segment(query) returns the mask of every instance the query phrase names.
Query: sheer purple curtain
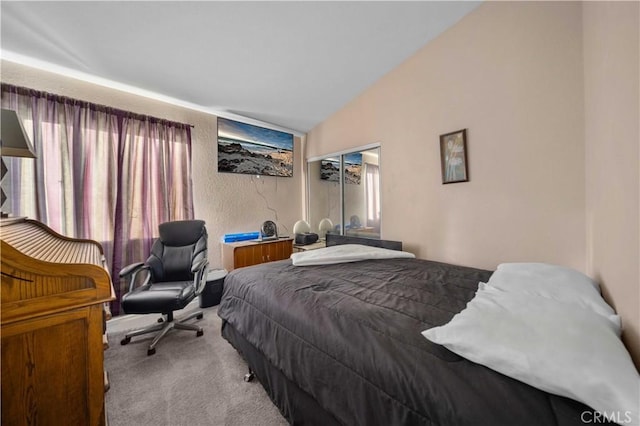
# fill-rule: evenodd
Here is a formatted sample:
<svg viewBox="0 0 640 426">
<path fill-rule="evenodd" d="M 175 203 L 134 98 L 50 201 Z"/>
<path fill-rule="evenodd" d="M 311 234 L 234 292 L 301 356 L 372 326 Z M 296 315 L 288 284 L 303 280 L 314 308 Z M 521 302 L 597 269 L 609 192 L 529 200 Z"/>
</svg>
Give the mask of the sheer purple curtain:
<svg viewBox="0 0 640 426">
<path fill-rule="evenodd" d="M 380 191 L 379 184 L 379 166 L 371 163 L 365 163 L 365 187 L 366 209 L 366 226 L 376 228 L 379 233 L 380 223 L 380 200 L 379 195 Z"/>
<path fill-rule="evenodd" d="M 9 211 L 16 216 L 27 216 L 41 221 L 63 235 L 96 240 L 103 245 L 118 298 L 111 306 L 113 314 L 119 313 L 119 301 L 126 288 L 118 279 L 118 272 L 126 264 L 146 260 L 160 223 L 193 218 L 191 167 L 191 126 L 153 118 L 25 88 L 2 84 L 2 108 L 17 110 L 34 145 L 37 156 L 36 160 L 11 158 L 7 159 L 9 171 L 3 185 L 8 196 Z"/>
</svg>

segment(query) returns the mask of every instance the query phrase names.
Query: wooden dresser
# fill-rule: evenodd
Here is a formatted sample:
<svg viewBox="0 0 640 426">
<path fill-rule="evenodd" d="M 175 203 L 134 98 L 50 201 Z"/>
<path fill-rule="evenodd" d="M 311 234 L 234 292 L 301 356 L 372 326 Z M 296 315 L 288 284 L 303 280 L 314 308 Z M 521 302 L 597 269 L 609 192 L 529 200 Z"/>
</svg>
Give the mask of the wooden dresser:
<svg viewBox="0 0 640 426">
<path fill-rule="evenodd" d="M 238 268 L 273 261 L 288 259 L 293 251 L 293 239 L 289 238 L 266 241 L 247 241 L 228 243 L 223 243 L 222 254 L 223 267 L 228 271 Z"/>
<path fill-rule="evenodd" d="M 2 219 L 0 224 L 1 256 L 1 424 L 8 425 L 64 424 L 71 425 L 105 425 L 104 395 L 106 387 L 103 363 L 104 304 L 115 297 L 101 246 L 95 241 L 68 238 L 58 234 L 39 222 L 25 219 Z"/>
</svg>

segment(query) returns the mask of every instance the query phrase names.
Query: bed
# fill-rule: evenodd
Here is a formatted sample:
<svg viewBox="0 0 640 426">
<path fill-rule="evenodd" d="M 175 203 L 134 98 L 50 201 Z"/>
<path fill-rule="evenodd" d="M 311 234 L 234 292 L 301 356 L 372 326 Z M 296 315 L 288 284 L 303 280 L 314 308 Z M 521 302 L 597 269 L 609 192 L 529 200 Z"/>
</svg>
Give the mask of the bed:
<svg viewBox="0 0 640 426">
<path fill-rule="evenodd" d="M 421 335 L 422 330 L 445 324 L 473 298 L 480 282 L 485 282 L 493 275 L 490 271 L 424 260 L 402 258 L 316 266 L 297 267 L 287 260 L 234 270 L 226 277 L 224 295 L 217 314 L 223 319 L 222 336 L 238 350 L 282 414 L 291 424 L 396 425 L 584 425 L 584 414 L 593 411 L 579 402 L 542 391 L 461 357 L 442 346 L 432 343 Z M 399 243 L 391 241 L 391 247 L 397 249 Z"/>
</svg>

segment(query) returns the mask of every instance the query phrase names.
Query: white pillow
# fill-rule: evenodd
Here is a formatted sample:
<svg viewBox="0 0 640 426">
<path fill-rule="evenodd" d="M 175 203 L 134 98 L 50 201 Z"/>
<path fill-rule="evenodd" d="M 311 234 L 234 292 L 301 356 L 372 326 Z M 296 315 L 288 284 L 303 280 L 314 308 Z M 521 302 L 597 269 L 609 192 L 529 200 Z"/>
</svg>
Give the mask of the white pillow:
<svg viewBox="0 0 640 426">
<path fill-rule="evenodd" d="M 294 266 L 304 266 L 323 265 L 352 262 L 375 259 L 408 258 L 415 258 L 414 254 L 407 252 L 387 249 L 369 246 L 354 244 L 347 244 L 343 245 L 336 245 L 324 248 L 296 253 L 293 253 L 290 257 Z"/>
<path fill-rule="evenodd" d="M 497 269 L 490 278 L 487 284 L 495 288 L 509 292 L 518 292 L 530 295 L 536 295 L 566 303 L 570 303 L 587 308 L 609 319 L 617 328 L 618 335 L 620 335 L 621 322 L 619 316 L 615 312 L 604 300 L 601 296 L 598 284 L 592 279 L 576 270 L 562 266 L 540 263 L 504 263 L 499 265 Z"/>
<path fill-rule="evenodd" d="M 616 412 L 624 419 L 633 419 L 629 424 L 639 425 L 640 378 L 626 349 L 617 335 L 611 322 L 588 309 L 542 297 L 523 294 L 498 291 L 489 287 L 481 286 L 473 300 L 446 325 L 425 330 L 421 333 L 432 342 L 443 345 L 458 355 L 547 392 L 571 398 L 581 402 L 602 413 Z"/>
</svg>

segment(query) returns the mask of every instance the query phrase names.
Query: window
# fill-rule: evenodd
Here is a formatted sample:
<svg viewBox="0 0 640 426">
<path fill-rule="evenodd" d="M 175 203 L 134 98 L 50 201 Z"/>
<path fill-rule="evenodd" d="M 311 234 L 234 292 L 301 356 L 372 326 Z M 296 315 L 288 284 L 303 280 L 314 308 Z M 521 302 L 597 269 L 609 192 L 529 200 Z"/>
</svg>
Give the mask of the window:
<svg viewBox="0 0 640 426">
<path fill-rule="evenodd" d="M 8 159 L 9 179 L 2 185 L 9 198 L 8 203 L 9 211 L 16 216 L 26 216 L 41 221 L 63 235 L 96 240 L 102 244 L 112 275 L 117 296 L 124 291 L 117 279 L 120 267 L 146 258 L 160 223 L 174 220 L 193 219 L 193 209 L 191 175 L 191 130 L 189 125 L 171 122 L 29 89 L 2 84 L 2 107 L 16 110 L 35 148 L 37 159 Z M 120 304 L 116 300 L 111 309 L 116 314 Z"/>
</svg>

